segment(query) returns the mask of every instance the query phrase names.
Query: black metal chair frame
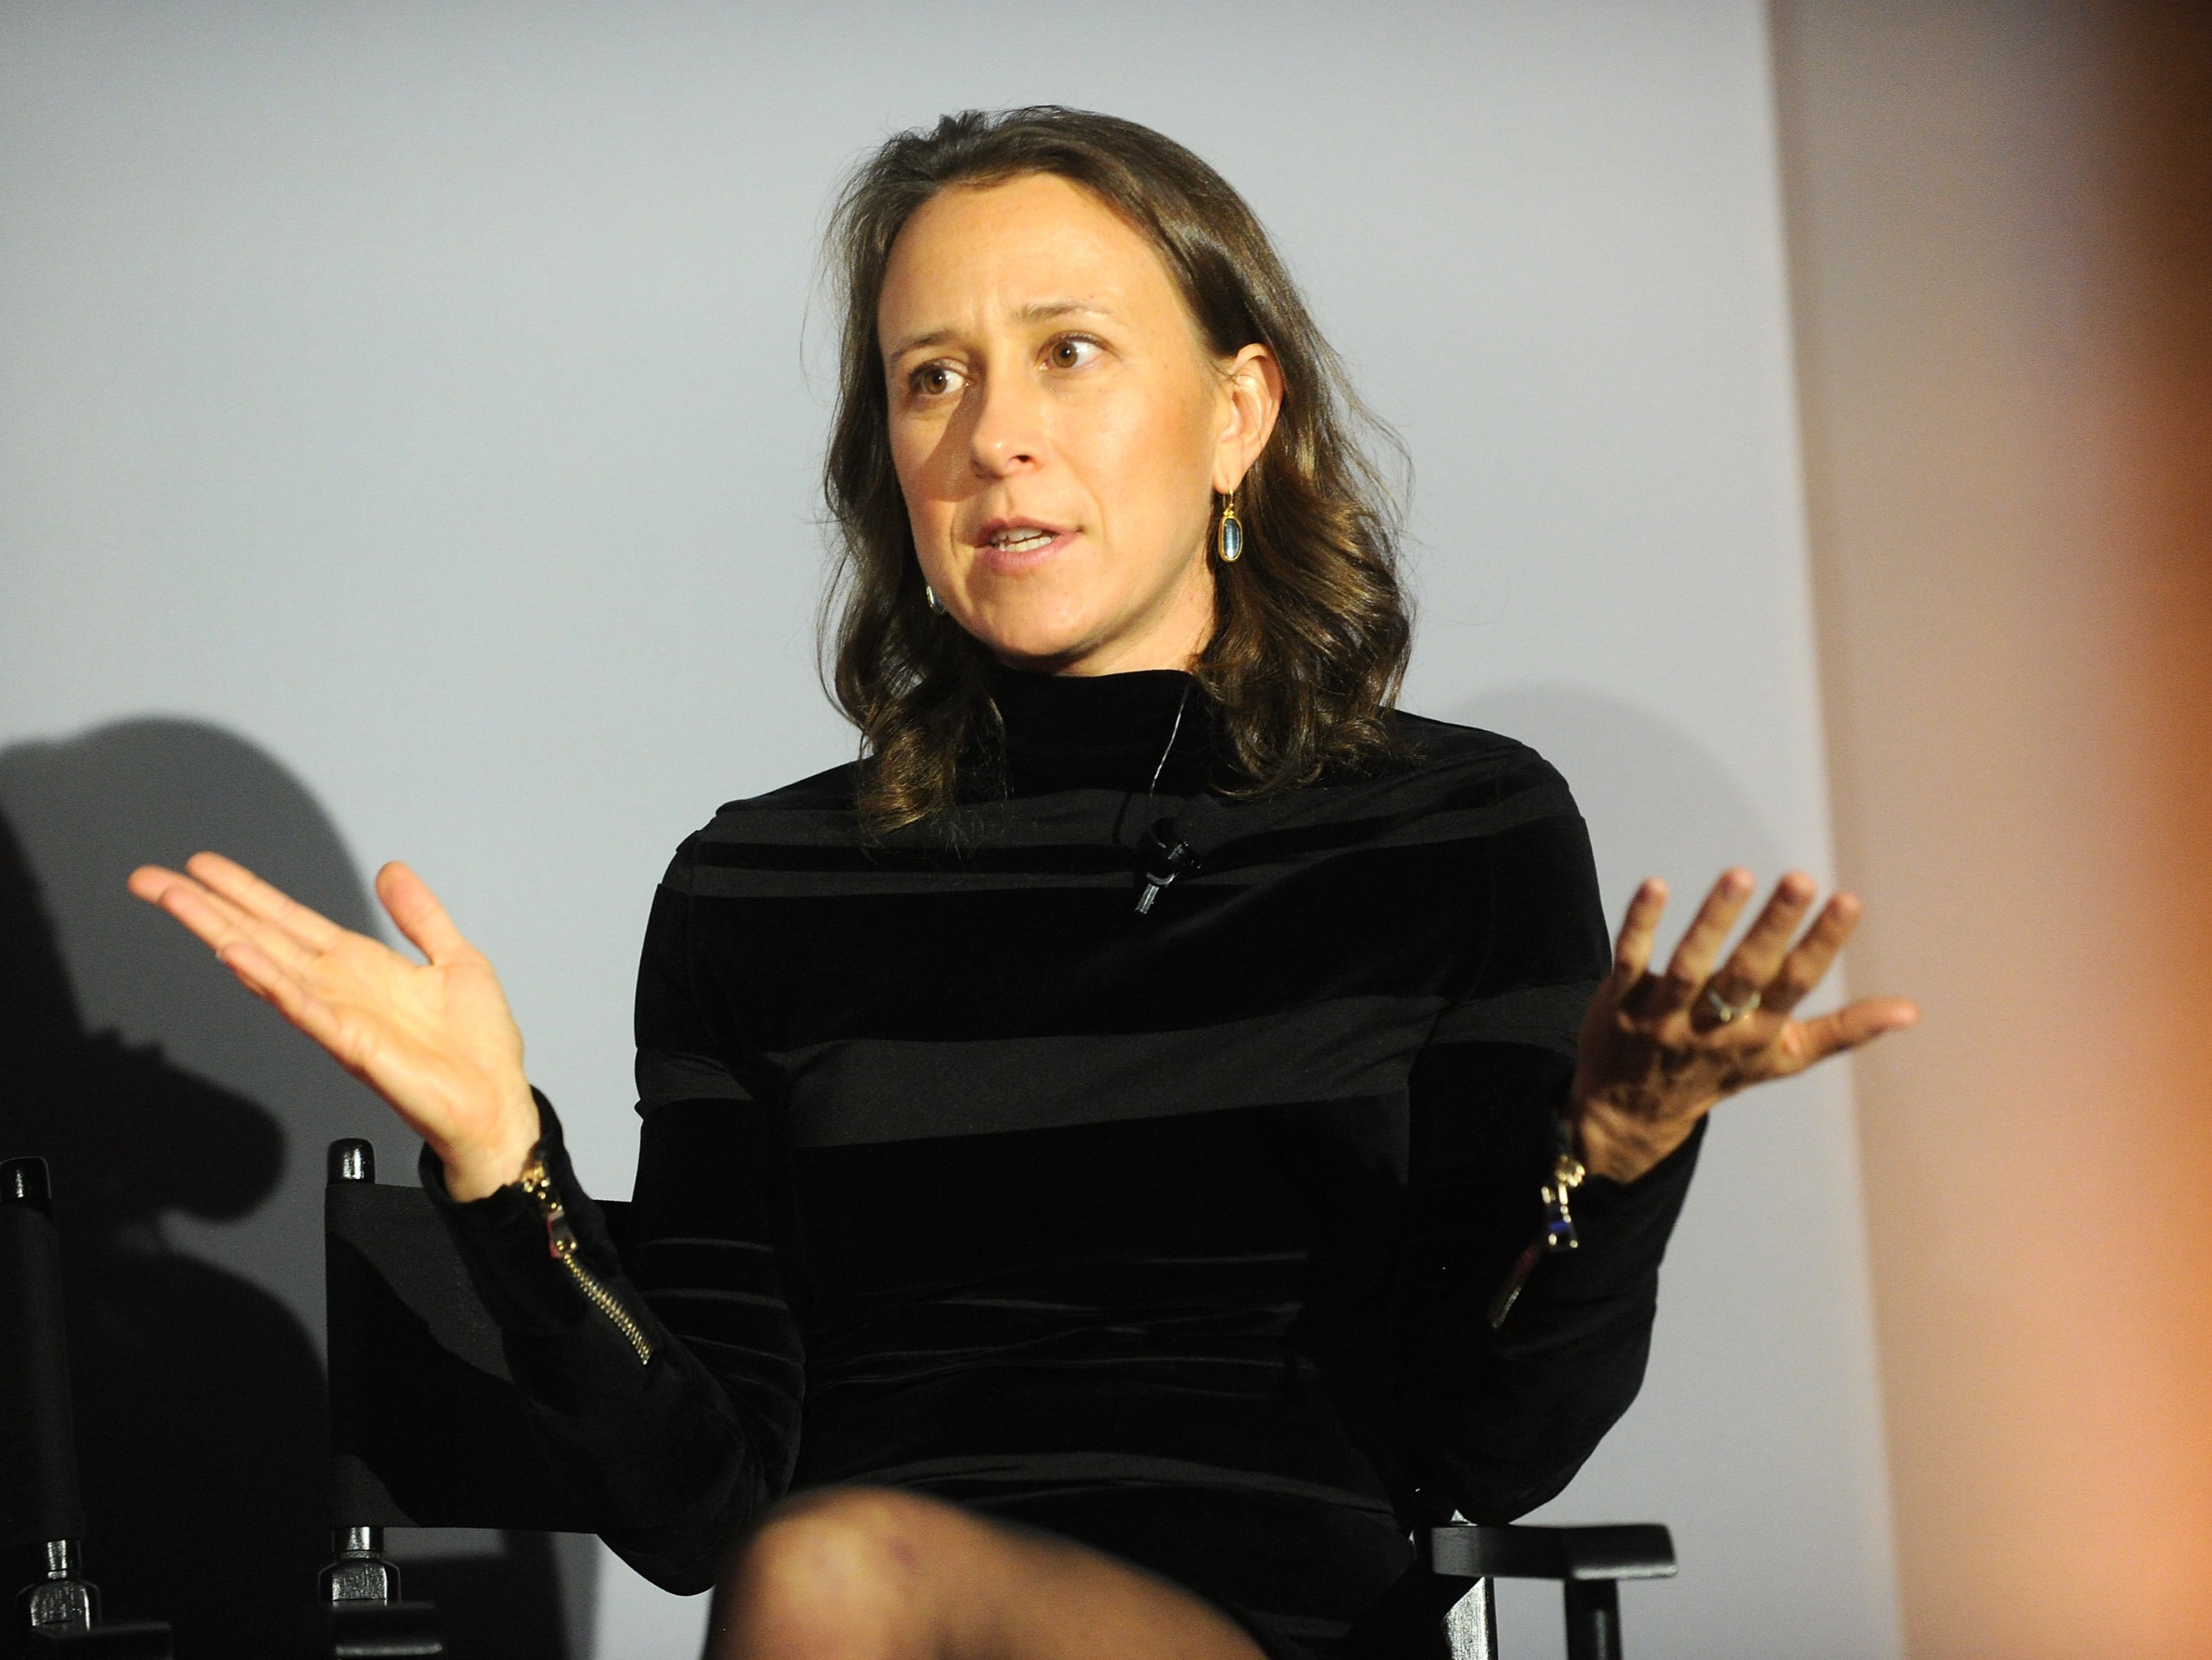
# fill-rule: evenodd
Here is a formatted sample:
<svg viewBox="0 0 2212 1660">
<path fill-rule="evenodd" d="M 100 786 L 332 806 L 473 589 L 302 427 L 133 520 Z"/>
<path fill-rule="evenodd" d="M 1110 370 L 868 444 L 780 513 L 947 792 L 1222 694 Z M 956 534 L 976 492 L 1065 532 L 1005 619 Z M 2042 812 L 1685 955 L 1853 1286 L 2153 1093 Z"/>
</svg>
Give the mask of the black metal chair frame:
<svg viewBox="0 0 2212 1660">
<path fill-rule="evenodd" d="M 1469 1588 L 1445 1616 L 1454 1660 L 1498 1660 L 1494 1581 L 1506 1578 L 1556 1580 L 1562 1584 L 1568 1660 L 1623 1660 L 1618 1585 L 1622 1579 L 1672 1577 L 1677 1571 L 1671 1535 L 1663 1525 L 1650 1523 L 1572 1526 L 1478 1525 L 1457 1522 L 1429 1530 L 1430 1567 L 1440 1578 L 1471 1581 Z"/>
</svg>

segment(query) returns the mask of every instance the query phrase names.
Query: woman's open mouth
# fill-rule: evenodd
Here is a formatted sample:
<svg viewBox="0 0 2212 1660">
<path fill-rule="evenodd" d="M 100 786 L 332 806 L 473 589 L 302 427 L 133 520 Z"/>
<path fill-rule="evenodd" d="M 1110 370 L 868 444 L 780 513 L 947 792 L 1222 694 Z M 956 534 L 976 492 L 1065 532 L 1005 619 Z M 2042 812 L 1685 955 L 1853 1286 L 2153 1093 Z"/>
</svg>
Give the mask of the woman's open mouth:
<svg viewBox="0 0 2212 1660">
<path fill-rule="evenodd" d="M 1007 519 L 988 520 L 975 543 L 984 566 L 1000 574 L 1012 575 L 1032 569 L 1068 544 L 1076 533 L 1073 529 L 1032 520 Z"/>
</svg>

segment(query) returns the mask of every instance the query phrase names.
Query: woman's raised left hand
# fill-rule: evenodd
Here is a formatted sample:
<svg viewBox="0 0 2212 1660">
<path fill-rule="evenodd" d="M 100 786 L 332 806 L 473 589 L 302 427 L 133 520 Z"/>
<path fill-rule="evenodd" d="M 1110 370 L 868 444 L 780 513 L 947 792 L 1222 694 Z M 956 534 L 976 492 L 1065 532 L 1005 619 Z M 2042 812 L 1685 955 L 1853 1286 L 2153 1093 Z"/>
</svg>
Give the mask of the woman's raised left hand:
<svg viewBox="0 0 2212 1660">
<path fill-rule="evenodd" d="M 1818 891 L 1814 881 L 1800 872 L 1785 875 L 1737 947 L 1717 970 L 1713 962 L 1755 889 L 1751 873 L 1734 868 L 1720 876 L 1662 972 L 1650 968 L 1654 937 L 1668 897 L 1664 882 L 1649 879 L 1632 898 L 1617 941 L 1613 970 L 1585 1015 L 1571 1104 L 1580 1158 L 1591 1174 L 1632 1182 L 1676 1149 L 1717 1102 L 1752 1085 L 1797 1074 L 1821 1060 L 1917 1021 L 1917 1007 L 1903 999 L 1870 996 L 1811 1019 L 1793 1018 L 1794 1008 L 1821 982 L 1860 917 L 1859 902 L 1849 892 L 1832 895 L 1801 935 L 1798 931 Z"/>
</svg>

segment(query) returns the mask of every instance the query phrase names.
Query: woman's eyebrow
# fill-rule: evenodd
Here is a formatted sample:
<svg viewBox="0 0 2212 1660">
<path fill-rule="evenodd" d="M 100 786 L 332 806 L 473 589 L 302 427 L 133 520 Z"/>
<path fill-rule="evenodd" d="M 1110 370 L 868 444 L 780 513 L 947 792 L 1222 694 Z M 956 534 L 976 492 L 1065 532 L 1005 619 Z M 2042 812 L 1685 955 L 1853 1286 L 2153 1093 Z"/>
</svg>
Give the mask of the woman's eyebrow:
<svg viewBox="0 0 2212 1660">
<path fill-rule="evenodd" d="M 1107 317 L 1115 315 L 1109 308 L 1094 301 L 1071 299 L 1035 302 L 1022 308 L 1017 314 L 1024 321 L 1044 321 L 1072 314 L 1084 314 Z"/>
<path fill-rule="evenodd" d="M 1109 307 L 1093 300 L 1060 299 L 1030 303 L 1019 308 L 1015 314 L 1018 320 L 1027 323 L 1048 321 L 1076 313 L 1111 319 L 1115 313 Z M 951 325 L 941 325 L 906 337 L 885 351 L 886 361 L 894 361 L 910 352 L 945 344 L 955 338 L 959 331 Z"/>
<path fill-rule="evenodd" d="M 949 326 L 941 326 L 908 337 L 885 350 L 885 361 L 894 361 L 908 353 L 945 344 L 955 337 L 955 331 Z"/>
</svg>

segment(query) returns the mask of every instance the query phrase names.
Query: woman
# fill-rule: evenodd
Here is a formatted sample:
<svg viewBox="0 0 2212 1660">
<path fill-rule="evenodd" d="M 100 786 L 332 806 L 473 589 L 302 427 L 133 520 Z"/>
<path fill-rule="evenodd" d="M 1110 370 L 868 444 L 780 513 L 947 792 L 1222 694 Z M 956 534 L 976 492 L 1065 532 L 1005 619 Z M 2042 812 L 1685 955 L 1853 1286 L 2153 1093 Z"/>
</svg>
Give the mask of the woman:
<svg viewBox="0 0 2212 1660">
<path fill-rule="evenodd" d="M 654 903 L 637 996 L 641 1139 L 631 1247 L 618 1259 L 568 1166 L 490 968 L 404 866 L 380 873 L 378 894 L 424 964 L 340 930 L 212 854 L 131 881 L 391 1104 L 424 1140 L 423 1171 L 497 1320 L 544 1440 L 629 1560 L 674 1590 L 714 1588 L 715 1656 L 1195 1657 L 1436 1653 L 1441 1603 L 1407 1539 L 1419 1521 L 1514 1517 L 1559 1492 L 1635 1394 L 1648 1344 L 1659 1260 L 1713 1103 L 1911 1020 L 1894 1000 L 1793 1020 L 1854 925 L 1855 903 L 1787 876 L 1723 961 L 1752 879 L 1723 874 L 1663 970 L 1648 966 L 1665 891 L 1644 885 L 1608 957 L 1584 830 L 1557 775 L 1520 745 L 1393 710 L 1408 642 L 1384 502 L 1348 432 L 1356 404 L 1249 210 L 1202 161 L 1147 129 L 1093 114 L 1046 109 L 957 117 L 890 142 L 855 174 L 836 223 L 848 312 L 827 488 L 845 553 L 834 687 L 863 736 L 862 761 L 721 811 L 680 849 Z"/>
</svg>

